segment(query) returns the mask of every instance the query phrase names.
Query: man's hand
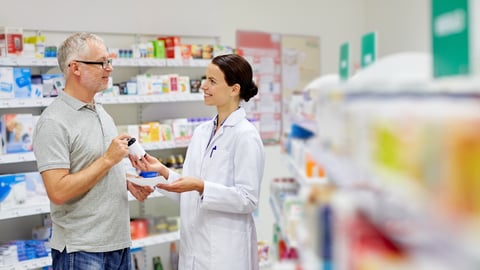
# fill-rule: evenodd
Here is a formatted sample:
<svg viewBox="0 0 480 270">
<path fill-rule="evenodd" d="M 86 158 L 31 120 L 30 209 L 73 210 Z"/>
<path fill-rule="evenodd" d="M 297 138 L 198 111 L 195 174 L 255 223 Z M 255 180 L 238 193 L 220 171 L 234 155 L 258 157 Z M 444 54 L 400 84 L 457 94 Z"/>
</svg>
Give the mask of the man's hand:
<svg viewBox="0 0 480 270">
<path fill-rule="evenodd" d="M 110 144 L 107 150 L 104 154 L 103 156 L 106 161 L 112 166 L 120 162 L 122 159 L 128 155 L 128 144 L 127 140 L 131 137 L 127 134 L 121 134 L 113 139 Z"/>
<path fill-rule="evenodd" d="M 127 188 L 130 192 L 138 201 L 143 202 L 154 190 L 152 187 L 148 186 L 140 186 L 130 182 L 131 181 L 127 181 Z"/>
</svg>

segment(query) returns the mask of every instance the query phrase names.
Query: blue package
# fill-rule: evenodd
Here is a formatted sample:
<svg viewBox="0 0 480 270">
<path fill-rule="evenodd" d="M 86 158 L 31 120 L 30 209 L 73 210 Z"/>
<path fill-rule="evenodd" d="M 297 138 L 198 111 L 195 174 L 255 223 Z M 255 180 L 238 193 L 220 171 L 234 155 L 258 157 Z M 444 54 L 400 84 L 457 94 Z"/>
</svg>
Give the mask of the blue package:
<svg viewBox="0 0 480 270">
<path fill-rule="evenodd" d="M 15 98 L 31 98 L 32 96 L 31 79 L 31 68 L 14 68 L 13 71 L 13 77 L 15 82 L 13 88 Z"/>
<path fill-rule="evenodd" d="M 142 177 L 147 178 L 157 177 L 158 176 L 158 172 L 150 171 L 152 172 L 145 172 L 141 171 L 139 175 Z"/>
<path fill-rule="evenodd" d="M 12 190 L 12 186 L 18 183 L 26 181 L 25 180 L 25 175 L 23 174 L 8 174 L 6 175 L 0 175 L 0 202 L 4 201 Z"/>
</svg>

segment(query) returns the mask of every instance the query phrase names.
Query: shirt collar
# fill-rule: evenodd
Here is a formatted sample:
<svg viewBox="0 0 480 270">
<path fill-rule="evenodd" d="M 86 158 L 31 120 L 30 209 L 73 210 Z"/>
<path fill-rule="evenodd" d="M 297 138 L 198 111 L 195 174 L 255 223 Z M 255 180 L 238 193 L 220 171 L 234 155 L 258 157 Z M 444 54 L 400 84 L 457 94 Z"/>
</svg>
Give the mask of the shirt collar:
<svg viewBox="0 0 480 270">
<path fill-rule="evenodd" d="M 92 104 L 81 101 L 62 91 L 60 91 L 59 94 L 59 98 L 65 102 L 65 103 L 71 107 L 76 110 L 79 110 L 84 107 L 94 110 L 94 107 L 92 109 L 91 106 Z M 95 106 L 95 102 L 92 105 Z"/>
</svg>

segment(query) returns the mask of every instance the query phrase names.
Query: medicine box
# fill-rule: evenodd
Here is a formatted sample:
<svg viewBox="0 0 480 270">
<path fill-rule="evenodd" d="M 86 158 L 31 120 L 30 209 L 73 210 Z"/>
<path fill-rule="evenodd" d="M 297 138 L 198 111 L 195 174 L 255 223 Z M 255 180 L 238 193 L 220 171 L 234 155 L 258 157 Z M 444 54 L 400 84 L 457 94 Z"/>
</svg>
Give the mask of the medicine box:
<svg viewBox="0 0 480 270">
<path fill-rule="evenodd" d="M 32 114 L 4 114 L 1 119 L 2 123 L 4 127 L 3 137 L 5 138 L 5 153 L 16 153 L 29 152 L 33 150 L 32 144 L 32 140 L 34 125 L 34 118 Z"/>
<path fill-rule="evenodd" d="M 58 96 L 58 92 L 63 90 L 64 83 L 64 79 L 63 74 L 59 73 L 57 74 L 42 74 L 42 83 L 43 81 L 42 93 L 43 97 L 54 97 Z"/>
<path fill-rule="evenodd" d="M 43 97 L 43 89 L 42 76 L 39 74 L 34 74 L 30 76 L 31 80 L 31 88 L 33 96 L 31 96 L 35 98 L 39 98 Z"/>
<path fill-rule="evenodd" d="M 160 37 L 156 38 L 159 40 L 163 40 L 165 45 L 166 57 L 170 59 L 181 59 L 181 38 L 178 36 L 167 36 L 165 37 Z"/>
<path fill-rule="evenodd" d="M 192 59 L 192 53 L 191 49 L 192 49 L 190 44 L 181 44 L 181 58 L 184 59 Z"/>
<path fill-rule="evenodd" d="M 166 58 L 165 43 L 165 41 L 163 40 L 154 40 L 152 41 L 153 47 L 154 58 L 158 58 L 162 59 Z"/>
<path fill-rule="evenodd" d="M 190 80 L 189 76 L 178 76 L 178 91 L 182 93 L 190 93 L 191 89 Z"/>
<path fill-rule="evenodd" d="M 13 67 L 0 67 L 0 99 L 9 99 L 14 98 L 13 83 L 14 82 L 13 75 Z"/>
<path fill-rule="evenodd" d="M 220 55 L 229 54 L 235 53 L 234 52 L 234 48 L 230 47 L 231 46 L 217 45 L 213 45 L 213 57 Z"/>
<path fill-rule="evenodd" d="M 202 51 L 203 45 L 199 44 L 192 44 L 191 47 L 191 55 L 192 59 L 202 59 Z"/>
<path fill-rule="evenodd" d="M 23 50 L 23 28 L 17 28 L 4 26 L 0 28 L 0 56 L 20 55 Z"/>
<path fill-rule="evenodd" d="M 37 98 L 42 97 L 42 93 L 38 91 L 32 92 L 31 75 L 31 68 L 19 67 L 14 67 L 13 70 L 13 90 L 15 98 Z"/>
<path fill-rule="evenodd" d="M 212 59 L 213 57 L 213 49 L 214 51 L 213 45 L 209 44 L 203 44 L 202 51 L 202 59 Z"/>
<path fill-rule="evenodd" d="M 0 98 L 35 98 L 42 97 L 41 92 L 37 91 L 33 92 L 31 82 L 31 68 L 21 67 L 0 67 Z"/>
</svg>

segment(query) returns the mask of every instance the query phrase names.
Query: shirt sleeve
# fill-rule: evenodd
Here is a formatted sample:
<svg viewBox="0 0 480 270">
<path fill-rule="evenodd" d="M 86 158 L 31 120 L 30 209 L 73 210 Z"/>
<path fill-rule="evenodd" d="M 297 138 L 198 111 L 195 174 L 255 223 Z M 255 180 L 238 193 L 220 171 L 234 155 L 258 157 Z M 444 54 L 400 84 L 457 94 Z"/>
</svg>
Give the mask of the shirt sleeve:
<svg viewBox="0 0 480 270">
<path fill-rule="evenodd" d="M 33 139 L 33 148 L 39 172 L 41 172 L 52 169 L 70 169 L 69 141 L 68 134 L 60 124 L 52 119 L 40 119 L 35 128 Z"/>
</svg>

